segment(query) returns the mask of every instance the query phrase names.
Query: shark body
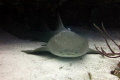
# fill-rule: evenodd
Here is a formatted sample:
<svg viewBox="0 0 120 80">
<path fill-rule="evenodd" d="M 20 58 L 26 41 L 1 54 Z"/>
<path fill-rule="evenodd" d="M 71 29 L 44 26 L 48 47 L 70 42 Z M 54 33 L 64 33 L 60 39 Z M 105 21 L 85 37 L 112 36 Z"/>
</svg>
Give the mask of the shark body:
<svg viewBox="0 0 120 80">
<path fill-rule="evenodd" d="M 65 28 L 59 15 L 58 14 L 58 19 L 57 28 L 59 28 L 55 31 L 51 33 L 56 35 L 54 35 L 52 36 L 47 43 L 47 44 L 41 47 L 34 50 L 29 50 L 23 51 L 21 52 L 31 53 L 39 51 L 39 52 L 42 51 L 46 51 L 50 52 L 55 55 L 61 57 L 78 57 L 83 55 L 87 53 L 91 53 L 94 52 L 98 53 L 97 51 L 90 49 L 88 43 L 87 39 L 84 38 L 80 36 L 74 32 L 73 32 L 69 29 L 67 29 Z"/>
</svg>

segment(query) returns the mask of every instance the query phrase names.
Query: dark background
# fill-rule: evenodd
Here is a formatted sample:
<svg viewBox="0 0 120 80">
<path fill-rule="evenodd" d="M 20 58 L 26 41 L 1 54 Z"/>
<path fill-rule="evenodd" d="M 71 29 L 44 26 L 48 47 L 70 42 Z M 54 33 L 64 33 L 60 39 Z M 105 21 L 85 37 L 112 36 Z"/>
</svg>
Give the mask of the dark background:
<svg viewBox="0 0 120 80">
<path fill-rule="evenodd" d="M 115 30 L 116 30 L 120 29 L 120 1 L 118 0 L 0 0 L 0 27 L 4 30 L 8 32 L 14 34 L 12 35 L 20 34 L 24 35 L 24 33 L 31 31 L 43 31 L 47 28 L 45 28 L 41 25 L 45 25 L 42 23 L 46 22 L 48 27 L 52 30 L 55 30 L 56 28 L 56 20 L 58 13 L 59 11 L 59 13 L 64 25 L 67 26 L 72 26 L 85 27 L 90 29 L 94 29 L 93 25 L 92 24 L 94 23 L 99 26 L 101 26 L 101 22 L 103 22 L 106 29 Z"/>
</svg>

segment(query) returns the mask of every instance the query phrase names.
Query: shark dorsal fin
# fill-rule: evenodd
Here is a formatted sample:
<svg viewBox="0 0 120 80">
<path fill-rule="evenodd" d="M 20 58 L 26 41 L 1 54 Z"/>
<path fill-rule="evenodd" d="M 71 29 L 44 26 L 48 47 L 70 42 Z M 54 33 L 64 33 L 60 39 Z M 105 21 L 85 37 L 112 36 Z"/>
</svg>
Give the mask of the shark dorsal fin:
<svg viewBox="0 0 120 80">
<path fill-rule="evenodd" d="M 66 29 L 63 24 L 59 13 L 58 13 L 57 17 L 56 30 L 57 33 L 61 32 L 62 30 L 66 30 Z"/>
</svg>

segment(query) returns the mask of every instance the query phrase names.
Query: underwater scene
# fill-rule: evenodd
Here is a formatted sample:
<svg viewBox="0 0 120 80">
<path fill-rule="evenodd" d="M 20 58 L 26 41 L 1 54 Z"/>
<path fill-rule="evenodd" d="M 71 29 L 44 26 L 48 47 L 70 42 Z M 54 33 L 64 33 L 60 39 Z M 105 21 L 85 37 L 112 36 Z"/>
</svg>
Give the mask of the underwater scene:
<svg viewBox="0 0 120 80">
<path fill-rule="evenodd" d="M 0 80 L 120 80 L 120 1 L 116 0 L 0 0 Z"/>
</svg>

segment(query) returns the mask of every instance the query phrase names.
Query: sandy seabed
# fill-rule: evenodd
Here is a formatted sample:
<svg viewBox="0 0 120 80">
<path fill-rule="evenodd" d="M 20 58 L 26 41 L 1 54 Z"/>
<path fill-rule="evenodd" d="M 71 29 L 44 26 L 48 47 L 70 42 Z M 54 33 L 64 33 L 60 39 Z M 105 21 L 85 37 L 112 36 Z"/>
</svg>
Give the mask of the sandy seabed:
<svg viewBox="0 0 120 80">
<path fill-rule="evenodd" d="M 120 79 L 118 77 L 111 74 L 110 71 L 114 70 L 117 66 L 117 65 L 120 60 L 120 58 L 111 59 L 106 57 L 103 57 L 99 54 L 87 54 L 81 57 L 73 58 L 63 58 L 55 56 L 51 54 L 43 54 L 37 55 L 31 54 L 27 54 L 23 52 L 20 51 L 23 50 L 32 50 L 36 48 L 41 47 L 41 44 L 44 44 L 44 42 L 35 42 L 27 40 L 23 40 L 16 37 L 11 34 L 6 32 L 2 30 L 0 30 L 0 80 L 118 80 Z M 103 47 L 103 49 L 107 52 L 109 52 L 109 50 L 105 43 L 104 39 L 103 39 L 99 33 L 95 33 L 94 31 L 86 30 L 81 30 L 83 31 L 79 33 L 87 38 L 89 43 L 90 48 L 95 49 L 94 46 L 95 43 L 98 47 Z M 110 34 L 113 38 L 119 45 L 120 39 L 119 31 L 117 32 L 111 31 Z M 112 47 L 116 52 L 119 51 L 117 47 L 110 41 L 109 42 L 111 46 L 112 44 Z M 91 75 L 91 79 L 90 78 L 89 74 Z"/>
</svg>

